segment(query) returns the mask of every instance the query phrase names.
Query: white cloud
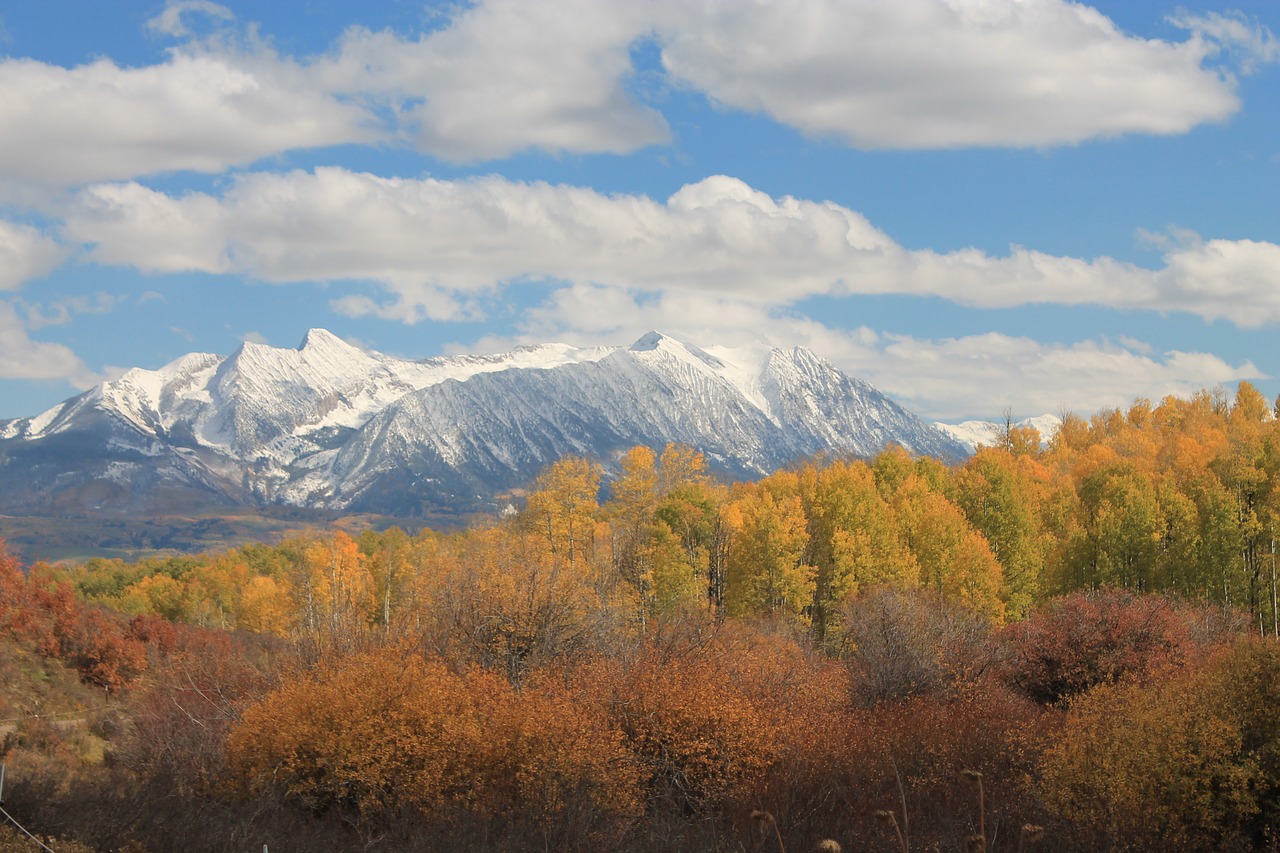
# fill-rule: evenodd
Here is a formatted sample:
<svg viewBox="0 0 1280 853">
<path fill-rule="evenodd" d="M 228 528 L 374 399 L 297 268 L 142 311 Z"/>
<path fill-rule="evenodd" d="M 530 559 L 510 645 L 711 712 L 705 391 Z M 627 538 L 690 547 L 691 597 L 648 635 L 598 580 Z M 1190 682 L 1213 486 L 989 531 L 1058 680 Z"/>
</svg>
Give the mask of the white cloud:
<svg viewBox="0 0 1280 853">
<path fill-rule="evenodd" d="M 29 59 L 0 59 L 0 180 L 12 198 L 30 185 L 69 186 L 179 171 L 216 173 L 289 150 L 343 144 L 400 143 L 453 161 L 487 161 L 534 148 L 554 153 L 628 152 L 670 140 L 665 116 L 635 95 L 632 49 L 649 39 L 661 45 L 666 83 L 698 90 L 722 106 L 763 113 L 812 135 L 835 138 L 861 148 L 941 148 L 965 146 L 1052 146 L 1127 133 L 1178 133 L 1238 110 L 1232 76 L 1204 64 L 1226 48 L 1250 62 L 1273 60 L 1278 47 L 1269 32 L 1226 15 L 1178 19 L 1193 35 L 1179 43 L 1133 38 L 1090 7 L 1060 0 L 1017 0 L 977 3 L 954 0 L 791 0 L 787 2 L 722 3 L 715 0 L 563 0 L 554 3 L 490 0 L 462 7 L 440 29 L 414 37 L 353 27 L 326 54 L 281 57 L 249 27 L 177 46 L 165 62 L 131 69 L 105 58 L 71 69 Z M 156 31 L 187 38 L 192 14 L 229 23 L 231 12 L 210 0 L 171 2 L 149 25 Z"/>
<path fill-rule="evenodd" d="M 234 14 L 227 7 L 209 0 L 169 0 L 164 10 L 147 22 L 147 27 L 153 31 L 174 37 L 186 37 L 192 34 L 185 20 L 193 15 L 203 15 L 216 21 L 229 22 L 234 20 Z"/>
<path fill-rule="evenodd" d="M 624 86 L 631 69 L 630 46 L 651 28 L 651 4 L 592 0 L 559 0 L 553 3 L 531 3 L 526 0 L 491 0 L 461 9 L 445 28 L 416 39 L 355 28 L 345 34 L 332 58 L 315 62 L 313 70 L 326 89 L 390 100 L 399 111 L 398 122 L 421 149 L 453 161 L 486 161 L 531 148 L 557 152 L 628 152 L 669 139 L 665 119 L 652 108 L 635 102 Z"/>
<path fill-rule="evenodd" d="M 460 181 L 390 179 L 328 167 L 312 173 L 244 175 L 221 199 L 197 193 L 175 198 L 135 184 L 94 186 L 80 195 L 67 216 L 64 237 L 93 245 L 93 260 L 157 271 L 241 272 L 274 282 L 361 279 L 380 281 L 395 295 L 406 319 L 448 294 L 478 293 L 523 278 L 595 281 L 652 288 L 705 288 L 786 301 L 825 291 L 861 256 L 874 265 L 902 252 L 860 215 L 836 205 L 785 198 L 778 203 L 732 178 L 714 177 L 684 188 L 663 204 L 641 196 L 607 196 L 588 189 L 489 177 Z"/>
<path fill-rule="evenodd" d="M 1235 366 L 1209 353 L 1171 351 L 1157 355 L 1149 353 L 1145 344 L 1127 345 L 1091 340 L 1062 344 L 992 333 L 953 339 L 925 340 L 904 336 L 884 336 L 865 367 L 886 390 L 893 389 L 904 405 L 938 419 L 956 421 L 971 417 L 991 419 L 1008 406 L 1024 417 L 1067 410 L 1087 415 L 1106 407 L 1126 407 L 1138 396 L 1158 400 L 1169 395 L 1188 396 L 1200 389 L 1264 376 L 1251 361 Z M 975 403 L 988 409 L 974 412 Z"/>
<path fill-rule="evenodd" d="M 0 220 L 0 291 L 18 289 L 25 281 L 45 275 L 57 267 L 65 257 L 67 251 L 55 241 L 31 226 L 21 225 Z"/>
<path fill-rule="evenodd" d="M 705 94 L 721 106 L 762 113 L 814 136 L 833 137 L 860 148 L 1045 147 L 1128 133 L 1180 134 L 1201 123 L 1225 119 L 1239 108 L 1231 76 L 1204 65 L 1223 45 L 1266 34 L 1226 32 L 1234 19 L 1211 16 L 1185 24 L 1194 37 L 1179 43 L 1133 37 L 1091 7 L 1064 0 L 1016 0 L 976 3 L 965 0 L 794 0 L 786 2 L 727 3 L 716 0 L 564 0 L 558 3 L 488 0 L 461 10 L 445 28 L 416 40 L 356 29 L 346 34 L 332 62 L 322 64 L 330 90 L 396 94 L 407 102 L 420 99 L 406 114 L 421 148 L 450 160 L 488 160 L 522 150 L 626 152 L 667 139 L 664 118 L 628 95 L 623 82 L 634 70 L 629 51 L 640 39 L 656 39 L 670 82 Z"/>
<path fill-rule="evenodd" d="M 1280 42 L 1269 29 L 1237 12 L 1220 13 L 1210 12 L 1204 15 L 1196 15 L 1183 11 L 1167 19 L 1173 24 L 1192 33 L 1194 38 L 1235 57 L 1244 73 L 1253 73 L 1259 65 L 1280 62 Z"/>
<path fill-rule="evenodd" d="M 31 340 L 19 315 L 8 302 L 0 301 L 0 379 L 49 380 L 65 380 L 80 388 L 86 388 L 101 380 L 65 345 Z"/>
<path fill-rule="evenodd" d="M 196 270 L 214 273 L 230 272 L 232 267 L 227 255 L 228 210 L 214 198 L 199 193 L 176 198 L 131 182 L 126 184 L 105 184 L 92 187 L 78 195 L 73 215 L 64 222 L 62 232 L 65 239 L 94 245 L 92 256 L 98 263 L 135 267 L 143 271 L 156 273 Z"/>
<path fill-rule="evenodd" d="M 925 418 L 958 421 L 971 418 L 995 419 L 1008 405 L 1021 417 L 1069 410 L 1088 415 L 1104 407 L 1127 407 L 1138 395 L 1157 400 L 1171 394 L 1187 397 L 1198 389 L 1263 377 L 1252 361 L 1235 366 L 1212 354 L 1180 352 L 1154 353 L 1145 342 L 1125 338 L 1118 344 L 1096 339 L 1054 344 L 996 333 L 933 340 L 878 332 L 869 328 L 837 329 L 809 317 L 717 294 L 676 292 L 653 295 L 594 285 L 575 285 L 555 290 L 541 305 L 525 313 L 519 336 L 484 339 L 476 344 L 453 347 L 459 351 L 502 351 L 519 344 L 561 340 L 575 344 L 628 344 L 652 328 L 700 345 L 746 346 L 764 343 L 778 347 L 807 346 L 853 376 L 864 379 Z"/>
<path fill-rule="evenodd" d="M 1150 307 L 1188 311 L 1209 319 L 1225 319 L 1239 326 L 1256 327 L 1280 322 L 1280 246 L 1268 242 L 1215 239 L 1173 249 L 1165 255 L 1166 266 L 1159 274 L 1160 286 L 1158 299 Z"/>
<path fill-rule="evenodd" d="M 123 298 L 104 292 L 99 292 L 91 296 L 69 296 L 60 298 L 46 304 L 34 303 L 21 299 L 15 300 L 14 304 L 23 310 L 28 328 L 34 330 L 53 325 L 64 325 L 70 322 L 73 316 L 80 314 L 105 314 L 114 311 Z"/>
<path fill-rule="evenodd" d="M 1199 37 L 1180 43 L 1141 39 L 1121 32 L 1109 19 L 1088 6 L 1062 0 L 1012 0 L 1008 2 L 972 2 L 968 0 L 812 0 L 808 2 L 678 3 L 669 27 L 661 31 L 664 63 L 675 77 L 724 105 L 765 114 L 810 134 L 837 138 L 859 148 L 944 148 L 970 146 L 1044 147 L 1127 133 L 1179 134 L 1202 122 L 1221 120 L 1238 110 L 1232 79 L 1202 65 L 1215 48 Z"/>
<path fill-rule="evenodd" d="M 0 182 L 13 185 L 67 185 L 184 170 L 214 173 L 290 149 L 376 140 L 380 135 L 369 127 L 370 114 L 364 109 L 312 88 L 304 68 L 260 49 L 256 55 L 195 50 L 175 50 L 165 64 L 125 69 L 106 59 L 70 69 L 28 59 L 0 59 L 0 162 Z"/>
<path fill-rule="evenodd" d="M 67 213 L 63 238 L 92 245 L 90 259 L 162 273 L 185 270 L 244 274 L 270 282 L 361 280 L 380 282 L 391 296 L 385 303 L 354 295 L 336 303 L 342 313 L 404 320 L 473 318 L 483 314 L 483 301 L 506 286 L 536 279 L 610 285 L 651 292 L 690 291 L 785 306 L 814 295 L 889 294 L 934 296 L 982 309 L 1048 303 L 1183 312 L 1251 327 L 1280 322 L 1280 246 L 1266 242 L 1199 239 L 1179 231 L 1165 248 L 1165 267 L 1154 271 L 1105 257 L 1089 260 L 1049 255 L 1015 246 L 1006 257 L 971 249 L 947 253 L 904 249 L 855 211 L 830 202 L 771 198 L 732 178 L 718 175 L 684 187 L 663 203 L 642 196 L 604 195 L 588 189 L 487 177 L 460 181 L 392 179 L 327 167 L 313 173 L 245 174 L 220 197 L 196 193 L 175 198 L 134 183 L 95 186 L 81 193 Z"/>
</svg>

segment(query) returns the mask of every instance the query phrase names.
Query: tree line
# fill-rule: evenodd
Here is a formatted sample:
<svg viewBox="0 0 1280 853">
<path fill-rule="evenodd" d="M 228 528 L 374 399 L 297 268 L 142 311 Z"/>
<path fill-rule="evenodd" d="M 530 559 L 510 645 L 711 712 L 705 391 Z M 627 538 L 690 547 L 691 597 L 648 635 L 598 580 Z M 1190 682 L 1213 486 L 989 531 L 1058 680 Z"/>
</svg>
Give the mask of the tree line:
<svg viewBox="0 0 1280 853">
<path fill-rule="evenodd" d="M 621 457 L 610 480 L 599 463 L 580 457 L 564 458 L 541 473 L 518 515 L 455 532 L 385 530 L 255 545 L 215 556 L 155 558 L 132 563 L 96 558 L 71 569 L 36 569 L 72 583 L 83 598 L 129 614 L 154 614 L 193 624 L 290 636 L 336 634 L 372 626 L 387 633 L 421 629 L 424 619 L 457 618 L 468 586 L 497 600 L 525 595 L 532 584 L 554 606 L 639 627 L 674 611 L 699 609 L 734 618 L 776 617 L 809 631 L 820 645 L 835 627 L 841 601 L 877 584 L 926 589 L 1003 622 L 1020 620 L 1050 596 L 1111 586 L 1141 592 L 1164 592 L 1246 610 L 1259 632 L 1280 635 L 1276 542 L 1280 526 L 1280 420 L 1253 386 L 1242 382 L 1231 402 L 1220 390 L 1101 412 L 1087 421 L 1071 414 L 1047 443 L 1033 429 L 1007 424 L 997 444 L 952 467 L 890 447 L 873 459 L 815 458 L 754 482 L 720 483 L 707 474 L 706 460 L 688 447 L 633 448 Z M 509 630 L 536 615 L 508 613 Z"/>
<path fill-rule="evenodd" d="M 15 725 L 2 744 L 11 777 L 5 800 L 37 827 L 98 849 L 241 849 L 674 850 L 849 849 L 1259 849 L 1275 843 L 1280 826 L 1280 647 L 1276 642 L 1274 539 L 1280 469 L 1280 420 L 1249 384 L 1230 399 L 1218 392 L 1067 419 L 1051 441 L 1009 423 L 998 444 L 953 467 L 891 448 L 872 459 L 814 458 L 753 483 L 718 483 L 699 454 L 680 446 L 628 450 L 610 480 L 595 461 L 570 456 L 544 470 L 517 513 L 456 531 L 333 533 L 207 555 L 24 568 L 0 558 L 0 659 L 9 660 L 0 710 Z M 60 666 L 100 696 L 53 690 Z M 50 709 L 72 714 L 83 726 L 50 724 Z"/>
</svg>

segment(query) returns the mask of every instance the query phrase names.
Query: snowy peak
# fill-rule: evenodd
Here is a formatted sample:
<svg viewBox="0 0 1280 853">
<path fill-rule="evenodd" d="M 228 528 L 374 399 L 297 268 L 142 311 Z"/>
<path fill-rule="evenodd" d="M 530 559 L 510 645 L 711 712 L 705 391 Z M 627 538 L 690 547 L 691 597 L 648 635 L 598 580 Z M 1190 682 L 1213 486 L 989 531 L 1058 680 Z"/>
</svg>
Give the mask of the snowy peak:
<svg viewBox="0 0 1280 853">
<path fill-rule="evenodd" d="M 297 350 L 302 351 L 322 351 L 341 354 L 354 353 L 360 353 L 361 351 L 332 333 L 320 328 L 314 328 L 307 331 Z"/>
<path fill-rule="evenodd" d="M 269 503 L 413 515 L 429 507 L 477 507 L 502 490 L 523 486 L 542 468 L 568 452 L 593 456 L 607 462 L 632 445 L 688 444 L 704 453 L 714 468 L 732 476 L 758 476 L 816 452 L 869 455 L 893 441 L 914 452 L 958 458 L 965 448 L 807 349 L 699 347 L 653 331 L 626 347 L 580 347 L 556 343 L 525 346 L 498 355 L 461 355 L 409 360 L 359 348 L 322 329 L 312 329 L 294 349 L 246 341 L 230 356 L 193 353 L 156 370 L 135 369 L 37 416 L 0 425 L 0 477 L 29 479 L 41 500 L 56 501 L 68 490 L 97 495 L 104 477 L 142 502 L 154 487 L 210 493 L 220 502 Z M 80 455 L 58 469 L 57 447 Z M 20 457 L 40 467 L 20 474 Z"/>
<path fill-rule="evenodd" d="M 971 420 L 955 424 L 938 422 L 933 425 L 964 446 L 971 453 L 984 446 L 994 447 L 999 445 L 1005 428 L 1003 423 L 978 420 Z M 1042 444 L 1049 442 L 1056 433 L 1062 422 L 1061 418 L 1051 413 L 1016 421 L 1013 426 L 1034 428 L 1039 432 Z"/>
<path fill-rule="evenodd" d="M 721 360 L 694 346 L 656 332 L 648 332 L 626 350 L 644 359 L 648 353 L 686 363 L 700 370 L 706 370 L 719 375 L 724 369 L 725 365 Z"/>
<path fill-rule="evenodd" d="M 650 331 L 644 335 L 631 345 L 628 349 L 633 352 L 650 351 L 656 350 L 665 344 L 669 346 L 675 343 L 662 334 L 656 331 Z"/>
</svg>

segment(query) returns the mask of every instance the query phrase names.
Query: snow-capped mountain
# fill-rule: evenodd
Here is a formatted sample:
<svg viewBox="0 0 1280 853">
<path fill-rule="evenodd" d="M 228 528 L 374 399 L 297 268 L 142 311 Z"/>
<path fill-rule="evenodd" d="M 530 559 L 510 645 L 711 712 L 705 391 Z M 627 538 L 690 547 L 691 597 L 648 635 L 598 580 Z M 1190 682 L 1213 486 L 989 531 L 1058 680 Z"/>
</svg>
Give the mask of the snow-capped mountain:
<svg viewBox="0 0 1280 853">
<path fill-rule="evenodd" d="M 956 424 L 936 422 L 932 425 L 942 431 L 964 446 L 971 452 L 982 446 L 994 446 L 999 445 L 1005 424 L 979 420 L 971 420 Z M 1042 444 L 1048 442 L 1056 433 L 1062 422 L 1061 418 L 1051 413 L 1015 421 L 1014 426 L 1035 428 L 1039 433 Z"/>
<path fill-rule="evenodd" d="M 568 452 L 609 460 L 631 445 L 684 442 L 702 451 L 718 470 L 738 476 L 761 476 L 792 460 L 821 451 L 869 455 L 893 441 L 916 453 L 956 458 L 966 449 L 859 380 L 850 378 L 808 350 L 697 348 L 653 332 L 628 347 L 579 348 L 557 343 L 523 348 L 501 355 L 400 359 L 354 347 L 324 330 L 311 330 L 296 350 L 246 343 L 231 355 L 189 354 L 157 370 L 134 369 L 35 417 L 0 422 L 0 508 L 45 509 L 142 508 L 168 502 L 277 504 L 409 514 L 428 508 L 481 506 L 496 493 L 525 484 L 543 467 Z"/>
</svg>

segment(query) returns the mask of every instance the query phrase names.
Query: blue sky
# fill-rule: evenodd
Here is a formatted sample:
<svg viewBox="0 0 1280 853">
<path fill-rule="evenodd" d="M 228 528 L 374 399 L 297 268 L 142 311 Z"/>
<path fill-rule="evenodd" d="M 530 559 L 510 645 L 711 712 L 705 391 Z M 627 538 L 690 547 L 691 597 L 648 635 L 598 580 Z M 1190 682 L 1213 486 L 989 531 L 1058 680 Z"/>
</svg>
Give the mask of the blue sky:
<svg viewBox="0 0 1280 853">
<path fill-rule="evenodd" d="M 156 368 L 189 351 L 229 353 L 245 339 L 292 347 L 314 326 L 381 351 L 409 357 L 503 350 L 521 343 L 627 344 L 652 327 L 694 343 L 805 345 L 924 415 L 942 420 L 1094 410 L 1250 379 L 1273 400 L 1280 389 L 1280 3 L 1256 0 L 1232 4 L 1037 0 L 493 0 L 475 4 L 322 0 L 130 2 L 0 2 L 0 419 L 33 414 L 130 366 Z"/>
</svg>

